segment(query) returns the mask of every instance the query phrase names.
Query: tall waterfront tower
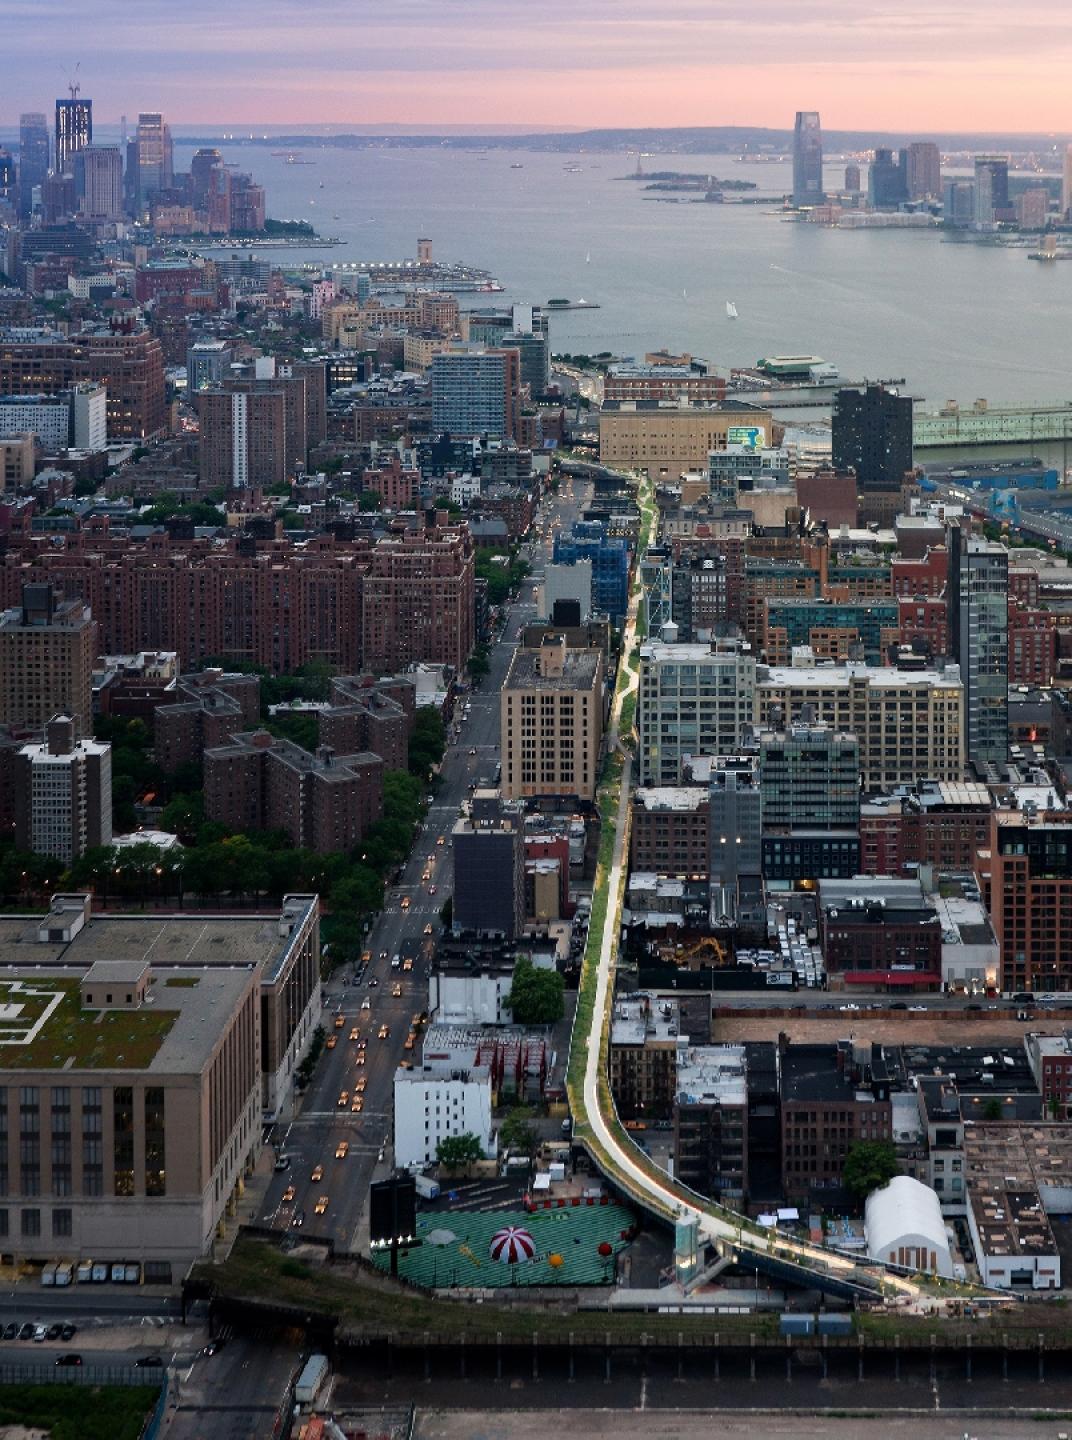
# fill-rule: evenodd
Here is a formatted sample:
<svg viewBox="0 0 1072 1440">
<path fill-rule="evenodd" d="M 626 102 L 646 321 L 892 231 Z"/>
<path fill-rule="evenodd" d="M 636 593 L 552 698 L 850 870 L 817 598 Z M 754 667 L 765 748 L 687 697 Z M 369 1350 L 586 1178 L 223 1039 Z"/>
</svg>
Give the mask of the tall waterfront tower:
<svg viewBox="0 0 1072 1440">
<path fill-rule="evenodd" d="M 819 112 L 796 112 L 793 152 L 793 203 L 798 206 L 817 204 L 823 200 L 822 139 Z"/>
</svg>

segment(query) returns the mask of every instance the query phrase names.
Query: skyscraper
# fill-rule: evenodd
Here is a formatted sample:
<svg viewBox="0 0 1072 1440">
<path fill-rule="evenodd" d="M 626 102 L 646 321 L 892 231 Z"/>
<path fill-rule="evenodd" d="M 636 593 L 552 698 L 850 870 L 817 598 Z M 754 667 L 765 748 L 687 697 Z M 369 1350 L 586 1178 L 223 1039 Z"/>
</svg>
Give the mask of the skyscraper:
<svg viewBox="0 0 1072 1440">
<path fill-rule="evenodd" d="M 903 151 L 908 200 L 937 199 L 941 194 L 941 158 L 938 145 L 933 142 L 922 141 L 912 143 Z"/>
<path fill-rule="evenodd" d="M 1063 167 L 1061 201 L 1061 215 L 1066 218 L 1072 208 L 1072 143 L 1066 146 Z"/>
<path fill-rule="evenodd" d="M 990 224 L 1007 217 L 1010 207 L 1008 177 L 1008 157 L 1003 155 L 976 155 L 975 160 L 975 224 Z"/>
<path fill-rule="evenodd" d="M 796 112 L 793 153 L 793 204 L 799 206 L 818 204 L 823 200 L 823 170 L 822 139 L 819 112 Z"/>
<path fill-rule="evenodd" d="M 76 93 L 72 93 L 71 99 L 57 99 L 55 114 L 55 169 L 58 174 L 72 173 L 73 155 L 92 142 L 92 100 L 78 98 Z M 73 91 L 77 92 L 77 87 L 72 87 Z"/>
<path fill-rule="evenodd" d="M 41 185 L 48 171 L 50 155 L 50 140 L 45 113 L 27 112 L 20 115 L 19 172 L 20 196 L 20 212 L 24 217 L 32 213 L 33 189 Z"/>
<path fill-rule="evenodd" d="M 965 756 L 982 772 L 988 764 L 1004 765 L 1008 758 L 1008 551 L 1003 545 L 970 535 L 958 522 L 947 526 L 949 589 L 949 625 L 952 651 L 960 666 L 964 693 Z"/>
<path fill-rule="evenodd" d="M 855 470 L 860 492 L 879 490 L 898 491 L 913 463 L 913 409 L 911 397 L 874 383 L 861 390 L 843 388 L 836 392 L 832 415 L 832 461 L 836 471 Z"/>
<path fill-rule="evenodd" d="M 153 196 L 170 187 L 173 182 L 173 149 L 170 131 L 160 112 L 144 112 L 139 114 L 136 139 L 137 166 L 135 204 L 139 210 L 145 207 Z"/>
<path fill-rule="evenodd" d="M 16 199 L 16 167 L 14 157 L 6 148 L 0 148 L 0 203 L 14 206 Z"/>
<path fill-rule="evenodd" d="M 123 211 L 123 178 L 121 153 L 117 145 L 90 145 L 77 152 L 74 158 L 76 189 L 82 213 L 87 217 L 112 221 L 121 218 Z"/>
<path fill-rule="evenodd" d="M 899 158 L 895 159 L 892 149 L 875 148 L 869 170 L 868 186 L 869 202 L 874 209 L 895 209 L 907 199 L 906 175 L 907 151 L 902 151 Z"/>
<path fill-rule="evenodd" d="M 223 167 L 223 160 L 220 150 L 209 147 L 202 147 L 197 150 L 191 159 L 190 168 L 191 185 L 196 206 L 201 209 L 206 207 L 212 186 L 213 172 Z"/>
</svg>

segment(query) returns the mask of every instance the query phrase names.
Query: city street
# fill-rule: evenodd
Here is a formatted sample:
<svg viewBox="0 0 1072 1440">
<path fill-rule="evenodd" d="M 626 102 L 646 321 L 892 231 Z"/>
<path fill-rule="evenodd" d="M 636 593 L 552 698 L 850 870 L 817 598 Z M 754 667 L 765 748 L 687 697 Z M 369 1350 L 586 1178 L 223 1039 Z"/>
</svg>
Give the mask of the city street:
<svg viewBox="0 0 1072 1440">
<path fill-rule="evenodd" d="M 391 1174 L 393 1081 L 413 1016 L 427 1010 L 430 942 L 441 929 L 440 910 L 452 891 L 451 829 L 474 783 L 493 783 L 499 759 L 499 696 L 522 626 L 535 620 L 537 592 L 551 547 L 542 532 L 554 533 L 554 519 L 567 529 L 588 501 L 591 487 L 564 481 L 560 494 L 545 497 L 533 533 L 535 542 L 523 551 L 532 569 L 518 601 L 507 607 L 501 635 L 489 646 L 489 673 L 457 705 L 433 799 L 398 885 L 391 888 L 365 946 L 372 957 L 359 984 L 348 983 L 349 967 L 324 987 L 324 1023 L 336 1046 L 323 1053 L 296 1119 L 277 1137 L 291 1161 L 289 1170 L 273 1175 L 260 1216 L 261 1223 L 293 1229 L 295 1237 L 330 1238 L 340 1250 L 354 1248 L 370 1183 Z M 391 969 L 392 956 L 411 957 L 412 971 Z M 351 1107 L 358 1092 L 364 1105 L 358 1114 Z M 327 1196 L 325 1213 L 316 1214 L 317 1201 Z M 336 1154 L 343 1141 L 348 1147 L 344 1157 Z M 317 1166 L 322 1167 L 321 1179 L 311 1179 Z"/>
</svg>

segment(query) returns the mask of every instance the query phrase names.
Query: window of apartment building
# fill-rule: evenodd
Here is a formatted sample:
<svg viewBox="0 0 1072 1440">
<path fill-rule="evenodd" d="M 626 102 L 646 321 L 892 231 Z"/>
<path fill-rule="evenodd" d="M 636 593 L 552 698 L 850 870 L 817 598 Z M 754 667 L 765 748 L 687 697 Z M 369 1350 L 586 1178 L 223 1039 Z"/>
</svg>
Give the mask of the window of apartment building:
<svg viewBox="0 0 1072 1440">
<path fill-rule="evenodd" d="M 113 1092 L 113 1152 L 114 1192 L 116 1196 L 132 1196 L 134 1192 L 134 1104 L 132 1087 L 116 1086 Z"/>
<path fill-rule="evenodd" d="M 40 1236 L 41 1231 L 40 1210 L 36 1208 L 28 1209 L 23 1208 L 21 1212 L 20 1222 L 21 1226 L 21 1235 L 25 1238 L 35 1238 Z"/>
<path fill-rule="evenodd" d="M 71 1236 L 73 1232 L 72 1210 L 68 1208 L 53 1209 L 52 1216 L 52 1234 L 54 1238 L 66 1238 Z"/>
<path fill-rule="evenodd" d="M 144 1097 L 145 1119 L 145 1193 L 149 1196 L 158 1196 L 166 1194 L 165 1149 L 165 1097 L 163 1088 L 154 1087 L 146 1090 Z"/>
</svg>

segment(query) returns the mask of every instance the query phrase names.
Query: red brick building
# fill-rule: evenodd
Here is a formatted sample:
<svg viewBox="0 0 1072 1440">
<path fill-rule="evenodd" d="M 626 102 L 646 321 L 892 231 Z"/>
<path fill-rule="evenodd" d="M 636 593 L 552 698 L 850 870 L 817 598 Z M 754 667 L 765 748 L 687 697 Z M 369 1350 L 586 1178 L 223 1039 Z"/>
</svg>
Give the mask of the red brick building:
<svg viewBox="0 0 1072 1440">
<path fill-rule="evenodd" d="M 996 811 L 990 817 L 989 845 L 976 856 L 976 872 L 1000 947 L 1002 971 L 1000 989 L 1013 992 L 1028 990 L 1043 992 L 1072 990 L 1072 824 L 1063 812 L 1054 815 Z"/>
<path fill-rule="evenodd" d="M 183 764 L 200 762 L 206 749 L 222 745 L 232 737 L 258 722 L 260 714 L 260 681 L 258 676 L 226 673 L 215 668 L 180 676 L 172 702 L 158 706 L 154 716 L 154 753 L 156 761 L 166 773 L 172 774 Z"/>
<path fill-rule="evenodd" d="M 948 619 L 947 600 L 923 594 L 914 596 L 898 598 L 898 644 L 909 646 L 919 653 L 924 653 L 936 657 L 949 654 Z"/>
<path fill-rule="evenodd" d="M 290 742 L 260 731 L 235 734 L 226 745 L 205 751 L 205 817 L 245 830 L 284 830 L 293 845 L 325 854 L 351 851 L 383 813 L 383 761 L 379 756 L 366 753 L 338 757 L 329 746 L 320 746 L 315 755 Z"/>
<path fill-rule="evenodd" d="M 372 752 L 382 757 L 387 769 L 406 770 L 408 761 L 408 743 L 414 728 L 416 709 L 416 691 L 413 683 L 404 679 L 377 680 L 371 675 L 337 677 L 333 678 L 330 708 L 320 711 L 319 732 L 321 743 L 332 747 L 337 753 Z"/>
<path fill-rule="evenodd" d="M 167 426 L 163 350 L 159 340 L 147 332 L 124 327 L 113 330 L 87 330 L 69 338 L 60 336 L 24 341 L 0 341 L 0 395 L 22 395 L 53 393 L 86 381 L 99 381 L 107 386 L 107 426 L 109 439 L 147 439 L 164 433 Z"/>
<path fill-rule="evenodd" d="M 904 832 L 903 799 L 890 796 L 861 804 L 859 828 L 861 873 L 866 875 L 898 877 L 904 874 Z"/>
<path fill-rule="evenodd" d="M 1049 686 L 1055 674 L 1057 651 L 1057 630 L 1055 616 L 1050 611 L 1033 608 L 1014 599 L 1010 588 L 1008 611 L 1008 677 L 1010 685 Z"/>
<path fill-rule="evenodd" d="M 421 477 L 420 470 L 403 468 L 397 454 L 392 454 L 383 464 L 375 468 L 368 468 L 363 472 L 362 487 L 379 495 L 388 509 L 405 510 L 412 508 L 419 492 Z"/>
<path fill-rule="evenodd" d="M 363 580 L 362 635 L 363 668 L 378 673 L 396 673 L 420 661 L 463 668 L 473 648 L 475 635 L 474 550 L 467 526 L 435 526 L 382 539 L 370 553 Z"/>
<path fill-rule="evenodd" d="M 891 563 L 891 576 L 892 592 L 895 597 L 940 596 L 944 594 L 948 578 L 948 553 L 944 545 L 928 549 L 922 558 L 895 557 Z"/>
<path fill-rule="evenodd" d="M 881 1047 L 841 1040 L 835 1045 L 791 1045 L 780 1042 L 782 1190 L 787 1201 L 807 1203 L 841 1184 L 843 1163 L 852 1145 L 866 1141 L 890 1141 L 892 1120 L 889 1080 Z"/>
<path fill-rule="evenodd" d="M 640 788 L 633 794 L 630 840 L 630 870 L 672 875 L 707 875 L 709 863 L 709 793 L 705 786 Z"/>
</svg>

